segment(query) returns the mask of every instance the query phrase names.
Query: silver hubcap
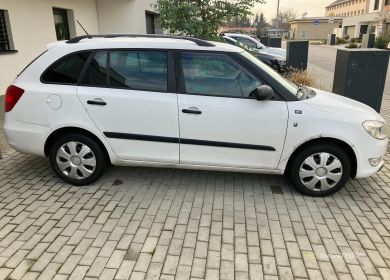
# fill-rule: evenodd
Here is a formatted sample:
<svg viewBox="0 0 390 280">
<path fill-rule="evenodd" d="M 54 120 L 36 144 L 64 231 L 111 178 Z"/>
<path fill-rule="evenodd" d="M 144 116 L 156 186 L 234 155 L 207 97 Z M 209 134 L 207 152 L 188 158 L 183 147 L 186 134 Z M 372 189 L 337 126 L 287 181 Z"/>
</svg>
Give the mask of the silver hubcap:
<svg viewBox="0 0 390 280">
<path fill-rule="evenodd" d="M 73 179 L 79 179 L 77 180 L 85 179 L 91 176 L 95 170 L 96 166 L 96 158 L 94 154 L 90 148 L 86 145 L 82 143 L 71 141 L 73 142 L 68 142 L 63 145 L 58 149 L 56 157 L 57 164 L 62 173 L 67 176 Z"/>
<path fill-rule="evenodd" d="M 302 164 L 300 168 L 299 175 L 302 184 L 309 189 L 316 191 L 325 191 L 332 188 L 338 184 L 341 179 L 343 172 L 342 164 L 339 159 L 335 156 L 331 154 L 327 153 L 318 153 L 308 157 Z"/>
</svg>

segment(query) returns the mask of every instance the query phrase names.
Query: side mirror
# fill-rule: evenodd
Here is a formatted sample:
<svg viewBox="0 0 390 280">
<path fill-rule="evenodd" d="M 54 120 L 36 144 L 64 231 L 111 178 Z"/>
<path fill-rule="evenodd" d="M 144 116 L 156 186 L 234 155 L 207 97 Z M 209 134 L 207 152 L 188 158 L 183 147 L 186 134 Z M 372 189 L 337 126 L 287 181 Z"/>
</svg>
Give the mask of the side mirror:
<svg viewBox="0 0 390 280">
<path fill-rule="evenodd" d="M 262 45 L 258 44 L 260 45 L 257 45 L 257 49 L 262 49 L 263 48 Z"/>
<path fill-rule="evenodd" d="M 273 99 L 275 95 L 273 90 L 270 86 L 266 85 L 263 85 L 259 87 L 258 88 L 255 96 L 258 101 L 267 101 Z"/>
</svg>

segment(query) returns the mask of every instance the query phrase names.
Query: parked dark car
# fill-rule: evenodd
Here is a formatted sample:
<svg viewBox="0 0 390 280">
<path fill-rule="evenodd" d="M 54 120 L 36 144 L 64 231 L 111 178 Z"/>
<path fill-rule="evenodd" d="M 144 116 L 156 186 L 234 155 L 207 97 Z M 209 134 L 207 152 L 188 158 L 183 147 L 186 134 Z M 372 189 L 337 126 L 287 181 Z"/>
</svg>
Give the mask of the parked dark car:
<svg viewBox="0 0 390 280">
<path fill-rule="evenodd" d="M 270 53 L 265 53 L 258 50 L 254 50 L 250 49 L 251 53 L 258 59 L 272 68 L 278 72 L 282 74 L 287 72 L 286 60 L 282 57 L 274 55 L 268 54 Z M 244 46 L 239 42 L 232 38 L 224 36 L 220 37 L 227 43 L 232 45 L 241 46 L 247 49 L 248 48 Z"/>
</svg>

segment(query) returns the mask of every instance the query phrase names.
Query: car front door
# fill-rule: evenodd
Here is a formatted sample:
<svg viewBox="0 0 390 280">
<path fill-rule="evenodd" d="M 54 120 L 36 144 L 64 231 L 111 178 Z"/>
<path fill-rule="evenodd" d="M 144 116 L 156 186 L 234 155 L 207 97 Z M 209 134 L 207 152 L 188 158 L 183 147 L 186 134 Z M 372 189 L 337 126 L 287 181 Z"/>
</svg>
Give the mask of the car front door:
<svg viewBox="0 0 390 280">
<path fill-rule="evenodd" d="M 105 137 L 118 157 L 125 160 L 138 161 L 172 163 L 176 165 L 179 161 L 179 138 L 177 104 L 177 94 L 172 92 L 168 85 L 168 76 L 173 67 L 168 67 L 170 56 L 169 52 L 163 51 L 111 50 L 112 51 L 96 51 L 88 67 L 78 89 L 78 96 L 89 115 L 101 132 Z"/>
<path fill-rule="evenodd" d="M 275 169 L 280 159 L 284 144 L 288 118 L 288 111 L 286 101 L 261 101 L 251 98 L 251 94 L 263 83 L 226 54 L 211 53 L 181 52 L 182 94 L 178 94 L 179 112 L 180 142 L 180 164 L 258 169 Z"/>
</svg>

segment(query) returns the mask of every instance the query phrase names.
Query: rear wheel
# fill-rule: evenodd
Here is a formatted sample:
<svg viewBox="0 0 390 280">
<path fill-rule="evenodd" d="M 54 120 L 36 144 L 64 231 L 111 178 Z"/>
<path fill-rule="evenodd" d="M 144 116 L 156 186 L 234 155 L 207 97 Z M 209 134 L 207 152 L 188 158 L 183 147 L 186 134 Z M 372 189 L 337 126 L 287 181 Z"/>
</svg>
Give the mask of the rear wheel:
<svg viewBox="0 0 390 280">
<path fill-rule="evenodd" d="M 106 159 L 104 153 L 96 142 L 88 137 L 81 134 L 71 134 L 62 136 L 54 142 L 54 143 L 51 147 L 49 154 L 51 165 L 56 174 L 66 182 L 75 185 L 87 185 L 96 181 L 103 174 L 106 163 Z"/>
<path fill-rule="evenodd" d="M 351 162 L 346 152 L 338 146 L 330 143 L 321 143 L 302 149 L 295 157 L 290 165 L 289 176 L 293 184 L 301 193 L 312 196 L 325 196 L 336 192 L 345 186 L 351 173 Z"/>
</svg>

